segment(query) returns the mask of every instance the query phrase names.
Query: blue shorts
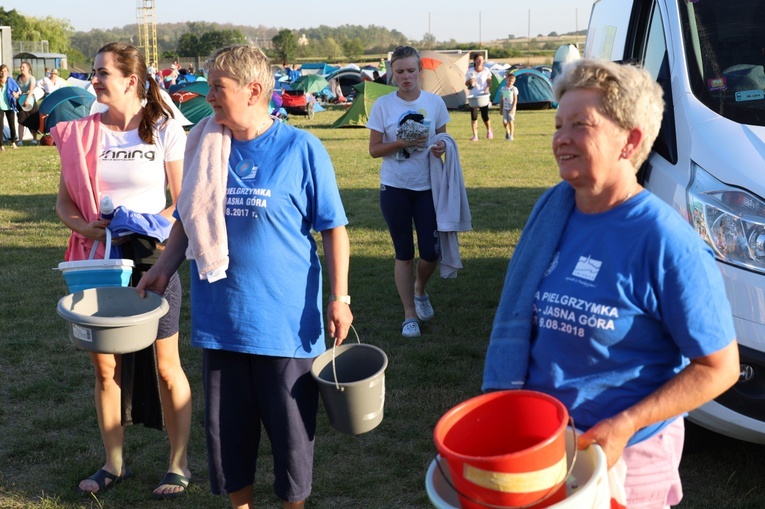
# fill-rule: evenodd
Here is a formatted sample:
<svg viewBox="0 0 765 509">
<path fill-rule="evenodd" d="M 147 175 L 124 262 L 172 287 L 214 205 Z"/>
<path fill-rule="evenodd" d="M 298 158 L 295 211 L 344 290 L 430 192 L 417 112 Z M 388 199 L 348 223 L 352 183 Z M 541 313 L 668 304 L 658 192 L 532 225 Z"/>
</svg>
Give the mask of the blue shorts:
<svg viewBox="0 0 765 509">
<path fill-rule="evenodd" d="M 305 359 L 262 356 L 221 350 L 203 349 L 203 365 L 205 400 L 205 423 L 211 491 L 215 494 L 229 494 L 254 484 L 262 424 L 271 443 L 274 466 L 274 493 L 283 501 L 296 502 L 306 499 L 311 491 L 314 444 L 319 395 L 318 385 L 310 374 L 313 359 Z"/>
<path fill-rule="evenodd" d="M 417 191 L 382 185 L 380 193 L 380 207 L 390 233 L 394 247 L 396 260 L 406 261 L 414 259 L 414 244 L 412 226 L 413 220 L 417 233 L 417 241 L 420 258 L 428 262 L 434 262 L 438 260 L 440 253 L 440 248 L 435 209 L 431 190 Z"/>
</svg>

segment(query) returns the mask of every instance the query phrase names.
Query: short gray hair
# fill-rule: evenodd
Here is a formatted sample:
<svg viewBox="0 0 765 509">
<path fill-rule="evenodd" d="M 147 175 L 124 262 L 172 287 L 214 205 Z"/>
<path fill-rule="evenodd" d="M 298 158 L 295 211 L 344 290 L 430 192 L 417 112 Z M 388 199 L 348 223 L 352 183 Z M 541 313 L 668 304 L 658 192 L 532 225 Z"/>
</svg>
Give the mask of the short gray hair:
<svg viewBox="0 0 765 509">
<path fill-rule="evenodd" d="M 579 59 L 564 66 L 561 74 L 556 77 L 553 84 L 555 98 L 559 101 L 567 91 L 581 88 L 602 91 L 602 113 L 611 119 L 624 130 L 639 128 L 643 134 L 643 141 L 634 154 L 631 162 L 637 169 L 646 160 L 659 131 L 664 109 L 663 92 L 660 86 L 645 69 L 631 65 L 622 65 L 611 61 L 592 59 Z"/>
<path fill-rule="evenodd" d="M 203 67 L 208 74 L 212 70 L 225 72 L 242 87 L 256 81 L 263 86 L 264 98 L 270 102 L 274 87 L 274 79 L 268 57 L 258 47 L 251 45 L 231 45 L 217 50 L 208 58 Z"/>
</svg>

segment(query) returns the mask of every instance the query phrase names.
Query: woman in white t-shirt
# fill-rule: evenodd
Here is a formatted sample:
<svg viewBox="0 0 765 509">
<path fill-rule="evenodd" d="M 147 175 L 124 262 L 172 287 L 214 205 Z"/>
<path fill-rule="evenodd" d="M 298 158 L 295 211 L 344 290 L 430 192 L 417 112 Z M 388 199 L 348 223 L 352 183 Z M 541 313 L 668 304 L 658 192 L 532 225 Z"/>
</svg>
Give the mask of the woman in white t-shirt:
<svg viewBox="0 0 765 509">
<path fill-rule="evenodd" d="M 148 75 L 144 57 L 135 47 L 120 43 L 110 43 L 99 50 L 94 62 L 94 75 L 91 81 L 98 101 L 108 107 L 107 111 L 55 126 L 51 132 L 61 157 L 62 170 L 56 210 L 63 223 L 72 230 L 66 260 L 86 259 L 96 240 L 103 243 L 108 222 L 99 218 L 99 200 L 104 195 L 110 195 L 115 206 L 123 206 L 132 211 L 148 214 L 160 214 L 171 221 L 180 189 L 185 147 L 185 132 L 161 97 L 158 86 Z M 162 414 L 146 417 L 147 412 L 136 418 L 135 404 L 130 406 L 131 417 L 126 420 L 161 429 L 163 416 L 170 443 L 170 458 L 167 472 L 153 492 L 155 498 L 173 498 L 184 494 L 192 476 L 188 468 L 187 451 L 191 419 L 191 396 L 189 383 L 181 365 L 178 344 L 179 315 L 182 289 L 176 273 L 164 295 L 171 309 L 160 321 L 156 345 L 156 362 Z M 125 356 L 101 353 L 90 353 L 96 376 L 95 397 L 98 420 L 107 460 L 96 473 L 79 483 L 79 492 L 101 494 L 130 476 L 123 455 L 125 429 L 122 416 L 126 388 L 125 365 L 130 359 Z M 137 236 L 121 237 L 116 243 L 137 262 L 140 257 Z M 171 204 L 167 204 L 166 189 L 170 190 Z"/>
<path fill-rule="evenodd" d="M 470 95 L 474 95 L 489 94 L 491 85 L 491 71 L 484 66 L 485 56 L 480 53 L 475 53 L 473 60 L 475 65 L 466 75 L 466 86 L 468 87 Z M 491 126 L 489 114 L 489 105 L 478 108 L 471 108 L 471 125 L 473 134 L 472 141 L 478 141 L 478 113 L 480 109 L 481 117 L 487 129 L 487 139 L 493 139 L 493 132 Z"/>
<path fill-rule="evenodd" d="M 433 134 L 446 132 L 446 124 L 450 119 L 444 102 L 441 97 L 420 89 L 421 60 L 417 51 L 410 46 L 400 46 L 394 51 L 391 58 L 391 70 L 399 89 L 381 97 L 375 102 L 366 125 L 370 130 L 369 154 L 373 157 L 383 159 L 381 169 L 380 205 L 394 244 L 395 256 L 394 279 L 404 310 L 403 337 L 417 337 L 421 335 L 419 320 L 425 321 L 433 318 L 434 312 L 426 290 L 426 285 L 437 266 L 440 253 L 434 204 L 431 189 L 428 151 L 440 158 L 445 153 L 444 142 L 429 146 L 428 140 Z M 412 222 L 417 230 L 419 258 L 415 273 Z"/>
</svg>

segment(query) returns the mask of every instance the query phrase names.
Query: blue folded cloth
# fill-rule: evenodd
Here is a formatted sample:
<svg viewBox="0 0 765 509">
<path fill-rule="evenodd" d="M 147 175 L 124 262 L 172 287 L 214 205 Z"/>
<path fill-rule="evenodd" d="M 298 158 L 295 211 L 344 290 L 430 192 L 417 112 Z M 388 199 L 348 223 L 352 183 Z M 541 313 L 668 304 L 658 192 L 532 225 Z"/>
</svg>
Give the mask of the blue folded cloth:
<svg viewBox="0 0 765 509">
<path fill-rule="evenodd" d="M 135 233 L 154 238 L 161 242 L 165 241 L 168 237 L 171 229 L 172 223 L 166 218 L 159 214 L 151 214 L 135 212 L 123 206 L 120 206 L 115 209 L 113 218 L 108 226 L 114 238 L 117 238 Z"/>
<path fill-rule="evenodd" d="M 527 374 L 530 351 L 534 295 L 545 272 L 553 258 L 574 206 L 574 190 L 567 182 L 561 182 L 544 193 L 535 206 L 522 233 L 509 264 L 502 293 L 494 321 L 485 361 L 482 391 L 503 389 L 519 389 L 523 387 Z"/>
</svg>

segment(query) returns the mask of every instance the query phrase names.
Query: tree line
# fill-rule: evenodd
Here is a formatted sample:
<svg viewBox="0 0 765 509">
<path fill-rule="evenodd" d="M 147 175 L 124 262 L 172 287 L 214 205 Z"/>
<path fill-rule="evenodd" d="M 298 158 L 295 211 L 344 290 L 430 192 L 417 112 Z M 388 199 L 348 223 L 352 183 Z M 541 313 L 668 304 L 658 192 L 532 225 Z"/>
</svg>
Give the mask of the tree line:
<svg viewBox="0 0 765 509">
<path fill-rule="evenodd" d="M 260 25 L 256 27 L 200 21 L 182 23 L 160 23 L 156 24 L 158 52 L 162 60 L 185 58 L 205 58 L 216 49 L 230 44 L 249 43 L 260 47 L 276 62 L 286 65 L 297 60 L 317 59 L 332 62 L 355 61 L 367 55 L 371 58 L 384 54 L 402 44 L 410 44 L 421 49 L 476 49 L 473 43 L 457 43 L 454 39 L 439 42 L 432 34 L 425 33 L 421 40 L 413 41 L 397 30 L 374 25 L 343 25 L 336 27 L 322 25 L 313 28 L 281 29 Z M 15 9 L 8 11 L 0 6 L 0 25 L 11 26 L 13 40 L 32 41 L 48 40 L 50 52 L 66 54 L 72 68 L 90 69 L 93 57 L 99 48 L 110 42 L 124 42 L 139 46 L 137 23 L 104 30 L 75 31 L 68 20 L 50 17 L 38 18 L 21 15 Z M 523 53 L 517 44 L 512 44 L 513 36 L 507 40 L 489 47 L 490 58 L 517 57 Z"/>
</svg>

